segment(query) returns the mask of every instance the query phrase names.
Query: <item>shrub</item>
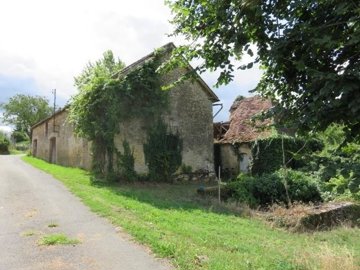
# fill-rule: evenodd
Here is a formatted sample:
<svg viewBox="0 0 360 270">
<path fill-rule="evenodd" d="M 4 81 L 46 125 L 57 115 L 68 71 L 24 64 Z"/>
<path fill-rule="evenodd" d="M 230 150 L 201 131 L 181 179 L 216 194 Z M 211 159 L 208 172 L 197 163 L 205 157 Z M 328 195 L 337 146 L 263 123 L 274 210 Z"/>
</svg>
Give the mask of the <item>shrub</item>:
<svg viewBox="0 0 360 270">
<path fill-rule="evenodd" d="M 254 194 L 256 189 L 255 184 L 256 182 L 254 177 L 249 175 L 241 174 L 240 174 L 236 180 L 231 182 L 227 184 L 227 188 L 229 191 L 230 197 L 239 202 L 245 203 L 251 207 L 253 207 L 257 206 L 260 202 L 259 198 L 255 198 Z"/>
<path fill-rule="evenodd" d="M 130 149 L 130 147 L 129 143 L 125 140 L 123 142 L 123 154 L 119 151 L 116 152 L 117 156 L 117 161 L 118 173 L 121 178 L 126 180 L 127 181 L 132 181 L 136 180 L 137 176 L 137 173 L 136 173 L 134 168 L 135 160 L 133 152 L 135 152 L 134 151 Z"/>
<path fill-rule="evenodd" d="M 14 131 L 11 135 L 11 136 L 17 143 L 27 141 L 29 140 L 29 138 L 25 132 L 21 131 Z"/>
<path fill-rule="evenodd" d="M 9 147 L 10 143 L 8 139 L 7 139 L 5 135 L 0 133 L 0 154 L 9 154 Z"/>
<path fill-rule="evenodd" d="M 193 170 L 191 166 L 190 165 L 182 164 L 180 168 L 181 173 L 186 174 L 191 174 Z"/>
<path fill-rule="evenodd" d="M 15 145 L 15 149 L 18 151 L 24 151 L 22 152 L 29 150 L 30 144 L 30 142 L 28 141 L 23 141 L 19 143 L 16 143 Z"/>
<path fill-rule="evenodd" d="M 287 180 L 289 188 L 289 196 L 292 201 L 311 202 L 316 202 L 322 200 L 319 188 L 316 180 L 312 177 L 304 173 L 304 172 L 288 169 L 286 173 Z M 285 171 L 282 169 L 277 172 L 282 182 L 284 178 Z"/>
<path fill-rule="evenodd" d="M 264 174 L 260 176 L 253 176 L 241 174 L 235 181 L 229 183 L 228 187 L 230 191 L 231 197 L 237 201 L 245 203 L 252 207 L 259 205 L 264 206 L 276 203 L 287 203 L 287 197 L 284 182 L 285 170 L 281 170 L 268 174 Z M 286 173 L 289 196 L 292 201 L 311 202 L 316 202 L 322 200 L 320 192 L 314 179 L 302 172 L 288 169 Z"/>
</svg>

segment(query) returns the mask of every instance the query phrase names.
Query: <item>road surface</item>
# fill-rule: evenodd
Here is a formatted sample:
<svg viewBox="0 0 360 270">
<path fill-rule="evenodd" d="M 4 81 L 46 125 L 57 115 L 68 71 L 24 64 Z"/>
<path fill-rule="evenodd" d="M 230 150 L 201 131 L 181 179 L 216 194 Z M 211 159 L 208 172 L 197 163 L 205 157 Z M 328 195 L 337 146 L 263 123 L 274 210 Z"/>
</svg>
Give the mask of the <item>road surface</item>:
<svg viewBox="0 0 360 270">
<path fill-rule="evenodd" d="M 58 181 L 49 175 L 34 168 L 23 162 L 19 156 L 0 156 L 0 270 L 111 270 L 167 270 L 172 268 L 167 262 L 157 259 L 143 247 L 131 241 L 129 237 L 104 219 L 91 212 L 78 198 L 73 195 Z M 62 233 L 71 238 L 79 239 L 81 243 L 74 245 L 65 245 L 47 246 L 39 245 L 39 240 L 46 234 Z M 49 228 L 50 223 L 58 226 Z"/>
</svg>

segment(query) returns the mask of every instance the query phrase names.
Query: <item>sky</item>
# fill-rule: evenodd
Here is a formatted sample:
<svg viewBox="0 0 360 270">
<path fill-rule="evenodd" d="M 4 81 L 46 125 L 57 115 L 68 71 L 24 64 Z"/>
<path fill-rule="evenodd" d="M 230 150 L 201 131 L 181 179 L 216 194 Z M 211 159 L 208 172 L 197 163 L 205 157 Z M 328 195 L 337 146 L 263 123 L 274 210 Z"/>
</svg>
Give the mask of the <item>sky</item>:
<svg viewBox="0 0 360 270">
<path fill-rule="evenodd" d="M 77 90 L 74 86 L 74 77 L 78 75 L 89 61 L 95 61 L 102 57 L 103 52 L 110 49 L 118 57 L 128 65 L 151 52 L 155 49 L 171 41 L 180 46 L 185 41 L 180 37 L 167 37 L 172 31 L 173 27 L 169 21 L 171 17 L 170 9 L 164 4 L 164 0 L 134 0 L 130 1 L 116 0 L 22 0 L 2 0 L 0 12 L 0 103 L 5 102 L 13 95 L 18 94 L 40 95 L 52 100 L 52 89 L 57 89 L 57 103 L 59 107 L 63 106 Z M 215 88 L 217 74 L 208 72 L 200 75 L 218 96 L 224 107 L 214 121 L 227 121 L 229 116 L 229 109 L 234 99 L 239 95 L 249 96 L 248 91 L 255 87 L 261 76 L 261 71 L 256 67 L 250 70 L 236 72 L 234 81 L 230 85 Z M 0 123 L 0 130 L 4 128 Z"/>
</svg>

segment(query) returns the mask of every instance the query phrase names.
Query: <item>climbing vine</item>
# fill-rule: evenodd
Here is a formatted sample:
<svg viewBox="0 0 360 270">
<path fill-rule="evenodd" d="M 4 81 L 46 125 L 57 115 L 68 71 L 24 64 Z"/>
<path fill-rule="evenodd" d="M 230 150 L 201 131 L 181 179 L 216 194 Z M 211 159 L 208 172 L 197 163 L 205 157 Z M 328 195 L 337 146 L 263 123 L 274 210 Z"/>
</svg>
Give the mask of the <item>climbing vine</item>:
<svg viewBox="0 0 360 270">
<path fill-rule="evenodd" d="M 134 149 L 131 149 L 129 144 L 127 140 L 123 140 L 123 152 L 117 151 L 119 150 L 116 151 L 117 159 L 117 167 L 119 170 L 118 175 L 123 179 L 127 181 L 132 181 L 136 180 L 137 175 L 135 170 L 134 168 L 135 162 L 134 153 Z"/>
<path fill-rule="evenodd" d="M 113 159 L 116 153 L 116 149 L 114 143 L 114 137 L 120 130 L 120 123 L 135 117 L 148 118 L 156 119 L 167 106 L 168 102 L 167 92 L 161 90 L 160 80 L 155 70 L 159 67 L 159 62 L 160 53 L 156 54 L 142 65 L 126 68 L 123 62 L 115 59 L 111 51 L 107 51 L 100 60 L 94 64 L 90 63 L 83 71 L 80 75 L 75 78 L 75 84 L 79 91 L 72 99 L 70 109 L 69 119 L 74 126 L 75 132 L 80 136 L 92 141 L 92 151 L 93 159 L 92 170 L 95 174 L 106 175 L 114 175 Z"/>
<path fill-rule="evenodd" d="M 149 171 L 149 179 L 153 181 L 171 181 L 172 176 L 182 163 L 182 141 L 177 133 L 175 134 L 169 131 L 168 127 L 159 119 L 156 124 L 148 131 L 148 136 L 147 141 L 143 146 L 145 158 L 145 163 L 147 164 Z"/>
</svg>

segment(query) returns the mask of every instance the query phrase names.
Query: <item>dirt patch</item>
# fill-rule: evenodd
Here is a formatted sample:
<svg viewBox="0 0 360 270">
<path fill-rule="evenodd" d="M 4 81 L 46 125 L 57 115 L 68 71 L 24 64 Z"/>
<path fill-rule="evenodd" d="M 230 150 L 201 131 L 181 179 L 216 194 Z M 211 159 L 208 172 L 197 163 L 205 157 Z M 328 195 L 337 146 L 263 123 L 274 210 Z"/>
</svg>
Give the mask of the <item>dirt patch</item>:
<svg viewBox="0 0 360 270">
<path fill-rule="evenodd" d="M 295 232 L 308 232 L 322 230 L 328 230 L 340 225 L 344 225 L 352 227 L 356 226 L 360 226 L 360 205 L 350 202 L 333 202 L 317 205 L 295 204 L 287 208 L 283 206 L 275 205 L 270 208 L 268 212 L 257 212 L 258 216 L 262 217 L 276 227 L 283 227 Z"/>
</svg>

